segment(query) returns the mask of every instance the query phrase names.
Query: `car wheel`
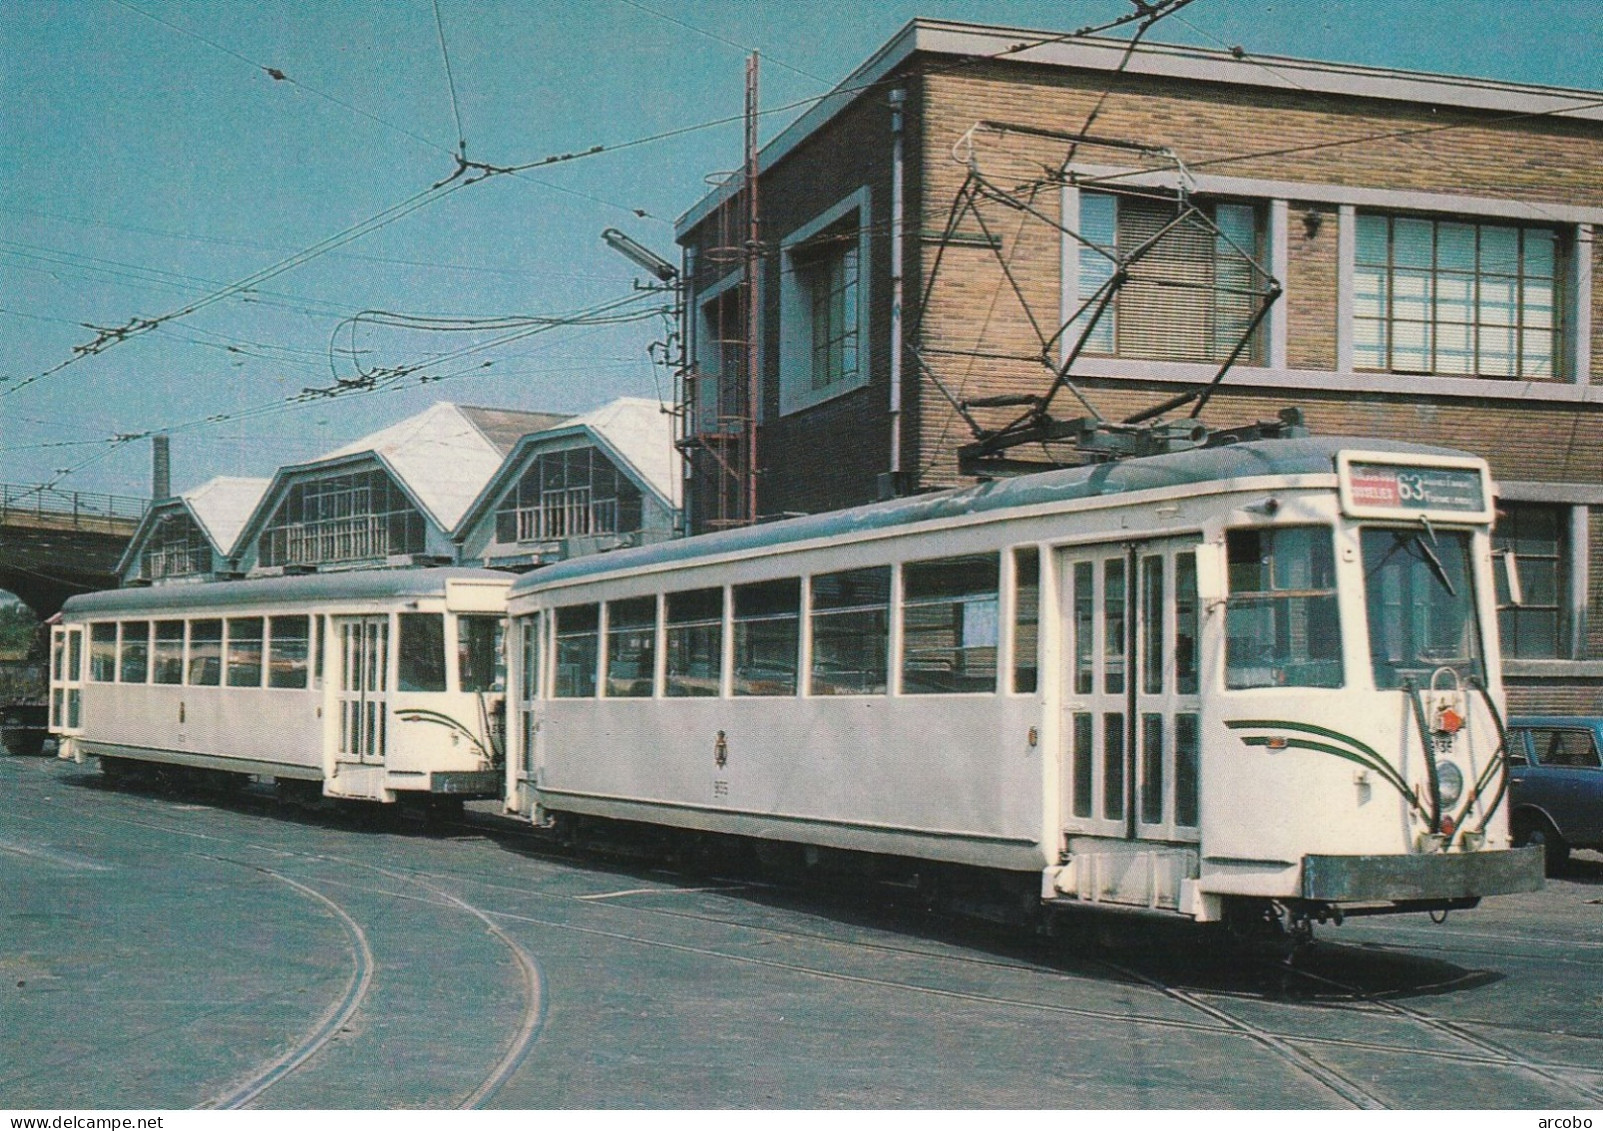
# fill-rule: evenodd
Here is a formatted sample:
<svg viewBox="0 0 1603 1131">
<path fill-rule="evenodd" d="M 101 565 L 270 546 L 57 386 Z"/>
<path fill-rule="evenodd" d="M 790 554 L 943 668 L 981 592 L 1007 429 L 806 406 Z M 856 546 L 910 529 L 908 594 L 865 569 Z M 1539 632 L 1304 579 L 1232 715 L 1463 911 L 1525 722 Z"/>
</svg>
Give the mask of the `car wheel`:
<svg viewBox="0 0 1603 1131">
<path fill-rule="evenodd" d="M 1540 814 L 1517 813 L 1513 820 L 1512 834 L 1515 846 L 1540 846 L 1543 850 L 1546 875 L 1555 875 L 1562 871 L 1568 861 L 1569 848 L 1554 825 L 1544 816 Z"/>
</svg>

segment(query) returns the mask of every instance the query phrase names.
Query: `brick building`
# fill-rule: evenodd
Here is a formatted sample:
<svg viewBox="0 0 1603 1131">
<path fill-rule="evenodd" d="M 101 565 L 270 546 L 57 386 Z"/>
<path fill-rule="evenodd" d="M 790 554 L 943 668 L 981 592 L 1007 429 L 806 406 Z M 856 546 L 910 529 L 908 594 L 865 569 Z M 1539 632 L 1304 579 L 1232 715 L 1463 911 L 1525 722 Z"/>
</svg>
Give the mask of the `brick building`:
<svg viewBox="0 0 1603 1131">
<path fill-rule="evenodd" d="M 1090 330 L 1069 374 L 1098 414 L 1118 421 L 1209 382 L 1238 343 L 1242 350 L 1200 419 L 1228 428 L 1301 407 L 1312 432 L 1423 440 L 1485 455 L 1500 485 L 1499 538 L 1518 553 L 1525 603 L 1502 614 L 1506 678 L 1513 710 L 1603 711 L 1603 387 L 1603 298 L 1593 231 L 1603 217 L 1603 94 L 1158 45 L 1070 37 L 922 19 L 908 26 L 760 153 L 760 247 L 755 332 L 744 330 L 738 180 L 710 194 L 679 220 L 687 283 L 688 425 L 687 519 L 692 530 L 707 529 L 720 504 L 717 443 L 739 414 L 747 342 L 758 360 L 758 515 L 815 512 L 965 481 L 956 452 L 975 437 L 955 402 L 1044 392 L 1090 315 L 1074 316 L 1108 281 L 1114 257 L 1152 240 L 1153 248 Z M 1019 415 L 1018 407 L 967 407 L 976 424 L 994 430 Z M 1063 418 L 1084 411 L 1065 390 L 1052 403 Z M 1191 221 L 1166 229 L 1187 204 Z"/>
</svg>

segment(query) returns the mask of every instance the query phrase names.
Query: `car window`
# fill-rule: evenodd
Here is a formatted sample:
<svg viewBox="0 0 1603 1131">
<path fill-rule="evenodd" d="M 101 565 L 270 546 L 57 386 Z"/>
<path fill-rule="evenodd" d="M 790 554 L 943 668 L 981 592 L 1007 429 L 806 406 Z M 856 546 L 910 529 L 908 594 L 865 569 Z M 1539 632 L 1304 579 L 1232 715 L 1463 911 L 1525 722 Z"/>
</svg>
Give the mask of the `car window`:
<svg viewBox="0 0 1603 1131">
<path fill-rule="evenodd" d="M 1511 728 L 1507 731 L 1507 755 L 1510 763 L 1522 765 L 1528 763 L 1529 741 L 1529 734 L 1525 729 Z"/>
<path fill-rule="evenodd" d="M 1600 768 L 1600 756 L 1593 732 L 1587 729 L 1554 727 L 1550 728 L 1532 728 L 1531 733 L 1535 754 L 1540 763 L 1545 766 L 1580 768 Z"/>
</svg>

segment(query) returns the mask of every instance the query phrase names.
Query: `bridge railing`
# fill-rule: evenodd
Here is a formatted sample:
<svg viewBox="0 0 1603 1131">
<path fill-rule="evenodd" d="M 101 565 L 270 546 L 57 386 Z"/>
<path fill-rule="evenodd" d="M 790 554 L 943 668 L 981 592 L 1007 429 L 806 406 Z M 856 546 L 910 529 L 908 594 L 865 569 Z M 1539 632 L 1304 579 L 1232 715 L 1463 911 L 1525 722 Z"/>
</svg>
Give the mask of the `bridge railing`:
<svg viewBox="0 0 1603 1131">
<path fill-rule="evenodd" d="M 150 500 L 140 497 L 68 490 L 36 485 L 0 484 L 0 524 L 20 518 L 68 526 L 72 529 L 125 529 L 137 523 L 150 506 Z"/>
</svg>

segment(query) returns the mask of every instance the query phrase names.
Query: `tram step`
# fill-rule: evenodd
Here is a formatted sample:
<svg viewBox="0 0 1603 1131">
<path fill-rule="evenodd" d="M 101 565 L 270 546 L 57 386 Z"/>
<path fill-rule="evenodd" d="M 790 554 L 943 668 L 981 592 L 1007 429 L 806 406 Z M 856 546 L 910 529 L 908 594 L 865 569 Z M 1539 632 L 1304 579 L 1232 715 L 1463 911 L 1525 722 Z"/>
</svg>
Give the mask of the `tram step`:
<svg viewBox="0 0 1603 1131">
<path fill-rule="evenodd" d="M 1058 892 L 1086 901 L 1169 910 L 1179 910 L 1183 882 L 1198 876 L 1198 858 L 1194 851 L 1182 849 L 1116 849 L 1108 851 L 1075 852 L 1068 864 L 1057 871 L 1054 883 Z"/>
</svg>

